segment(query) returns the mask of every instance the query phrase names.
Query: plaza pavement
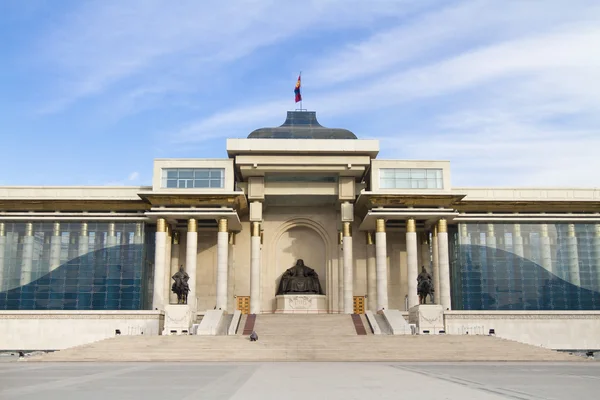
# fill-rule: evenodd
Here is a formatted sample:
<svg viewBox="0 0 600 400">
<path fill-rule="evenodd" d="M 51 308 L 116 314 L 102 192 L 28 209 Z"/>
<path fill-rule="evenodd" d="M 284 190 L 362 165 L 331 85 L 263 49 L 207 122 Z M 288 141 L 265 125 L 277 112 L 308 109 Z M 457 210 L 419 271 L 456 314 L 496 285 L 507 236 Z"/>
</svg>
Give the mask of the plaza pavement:
<svg viewBox="0 0 600 400">
<path fill-rule="evenodd" d="M 0 399 L 89 400 L 143 399 L 149 400 L 210 399 L 260 400 L 279 399 L 338 399 L 499 400 L 503 399 L 522 400 L 595 399 L 600 394 L 600 362 L 569 363 L 35 363 L 23 362 L 0 362 Z"/>
</svg>

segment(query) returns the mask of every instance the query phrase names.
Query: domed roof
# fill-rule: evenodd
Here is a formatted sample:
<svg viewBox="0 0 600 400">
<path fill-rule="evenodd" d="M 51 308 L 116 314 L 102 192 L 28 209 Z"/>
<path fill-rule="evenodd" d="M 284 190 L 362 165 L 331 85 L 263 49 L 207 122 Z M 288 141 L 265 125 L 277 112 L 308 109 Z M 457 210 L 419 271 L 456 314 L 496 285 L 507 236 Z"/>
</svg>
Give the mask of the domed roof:
<svg viewBox="0 0 600 400">
<path fill-rule="evenodd" d="M 357 139 L 356 135 L 350 131 L 345 129 L 327 128 L 320 125 L 316 118 L 316 112 L 312 111 L 288 111 L 286 119 L 282 126 L 269 128 L 261 128 L 253 131 L 247 138 L 256 138 L 293 139 Z"/>
</svg>

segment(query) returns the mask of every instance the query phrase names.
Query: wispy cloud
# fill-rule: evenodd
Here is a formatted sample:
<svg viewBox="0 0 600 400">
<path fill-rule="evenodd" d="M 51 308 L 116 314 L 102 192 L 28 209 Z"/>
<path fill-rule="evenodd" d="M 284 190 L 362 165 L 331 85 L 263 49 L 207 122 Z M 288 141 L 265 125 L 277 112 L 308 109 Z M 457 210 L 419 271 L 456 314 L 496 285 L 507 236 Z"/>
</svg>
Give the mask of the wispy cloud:
<svg viewBox="0 0 600 400">
<path fill-rule="evenodd" d="M 44 39 L 41 46 L 48 62 L 56 66 L 66 82 L 58 88 L 60 93 L 40 110 L 46 113 L 58 112 L 80 99 L 99 94 L 128 78 L 145 81 L 181 73 L 188 79 L 194 70 L 196 82 L 208 82 L 221 65 L 233 62 L 263 47 L 283 41 L 293 36 L 351 26 L 361 27 L 382 16 L 397 15 L 422 7 L 431 1 L 403 1 L 357 2 L 350 10 L 344 0 L 313 0 L 300 3 L 248 0 L 232 2 L 205 2 L 200 5 L 197 1 L 185 0 L 174 3 L 156 0 L 133 0 L 125 3 L 114 1 L 94 1 L 81 4 L 80 8 L 65 16 L 59 27 Z M 151 79 L 144 76 L 151 72 Z"/>
<path fill-rule="evenodd" d="M 352 117 L 358 113 L 365 119 L 372 112 L 402 105 L 422 104 L 432 110 L 425 122 L 411 121 L 409 132 L 392 112 L 386 121 L 379 121 L 380 132 L 369 134 L 382 139 L 382 156 L 400 156 L 408 158 L 451 159 L 456 183 L 462 185 L 600 185 L 594 170 L 600 166 L 593 151 L 600 143 L 595 127 L 599 121 L 600 95 L 589 87 L 591 83 L 600 81 L 600 52 L 595 50 L 600 40 L 600 9 L 587 1 L 588 8 L 571 7 L 567 10 L 557 2 L 551 2 L 533 18 L 525 18 L 538 8 L 529 3 L 522 7 L 507 6 L 517 13 L 490 12 L 489 2 L 468 2 L 426 15 L 413 23 L 375 34 L 370 38 L 348 46 L 339 52 L 314 62 L 315 78 L 326 87 L 313 94 L 315 107 L 321 114 Z M 254 124 L 264 121 L 282 106 L 280 100 L 260 105 L 234 109 L 201 119 L 191 124 L 194 135 L 184 128 L 175 136 L 186 141 L 204 141 L 221 135 L 230 136 L 236 128 L 248 121 Z M 327 86 L 327 82 L 345 82 L 341 91 L 339 85 Z M 479 35 L 477 41 L 464 40 L 471 35 Z"/>
</svg>

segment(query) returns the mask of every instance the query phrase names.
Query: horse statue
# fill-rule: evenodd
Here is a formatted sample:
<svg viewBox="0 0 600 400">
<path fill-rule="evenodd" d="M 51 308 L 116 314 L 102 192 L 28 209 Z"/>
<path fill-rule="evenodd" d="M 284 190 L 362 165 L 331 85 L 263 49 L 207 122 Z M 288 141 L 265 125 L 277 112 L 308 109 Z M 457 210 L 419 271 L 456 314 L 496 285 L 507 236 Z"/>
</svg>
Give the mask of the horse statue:
<svg viewBox="0 0 600 400">
<path fill-rule="evenodd" d="M 417 293 L 419 297 L 419 304 L 427 304 L 427 295 L 432 296 L 434 292 L 434 289 L 431 276 L 427 272 L 424 266 L 422 266 L 422 270 L 417 279 L 418 283 L 417 288 Z"/>
<path fill-rule="evenodd" d="M 175 274 L 174 274 L 172 278 L 175 281 L 172 285 L 172 292 L 176 293 L 178 300 L 178 304 L 187 304 L 187 299 L 189 291 L 189 283 L 188 285 L 189 276 L 184 270 L 183 265 L 181 265 L 179 271 Z"/>
</svg>

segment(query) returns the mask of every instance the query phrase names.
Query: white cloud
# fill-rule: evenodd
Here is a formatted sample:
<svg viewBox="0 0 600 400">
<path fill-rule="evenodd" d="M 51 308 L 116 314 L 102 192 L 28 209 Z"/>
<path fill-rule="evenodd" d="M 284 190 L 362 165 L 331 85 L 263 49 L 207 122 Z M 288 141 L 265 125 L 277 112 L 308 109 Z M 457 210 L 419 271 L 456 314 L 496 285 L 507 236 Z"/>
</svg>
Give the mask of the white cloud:
<svg viewBox="0 0 600 400">
<path fill-rule="evenodd" d="M 241 0 L 234 2 L 202 2 L 183 0 L 176 3 L 157 0 L 132 0 L 127 2 L 115 1 L 100 1 L 83 3 L 79 9 L 65 16 L 59 27 L 47 36 L 40 46 L 40 51 L 48 63 L 57 67 L 64 77 L 65 83 L 59 90 L 60 95 L 43 107 L 42 112 L 49 113 L 60 111 L 79 99 L 99 94 L 126 78 L 141 79 L 144 72 L 154 71 L 151 81 L 185 70 L 187 75 L 194 71 L 196 80 L 210 80 L 210 73 L 218 70 L 219 66 L 239 59 L 261 48 L 284 40 L 291 37 L 321 30 L 333 30 L 344 27 L 369 25 L 380 16 L 397 16 L 414 9 L 422 8 L 433 1 L 403 1 L 354 2 L 351 8 L 345 0 L 313 0 L 301 2 L 282 2 L 271 0 Z"/>
<path fill-rule="evenodd" d="M 130 181 L 134 181 L 138 180 L 140 176 L 139 172 L 133 172 L 129 175 L 128 180 Z"/>
</svg>

